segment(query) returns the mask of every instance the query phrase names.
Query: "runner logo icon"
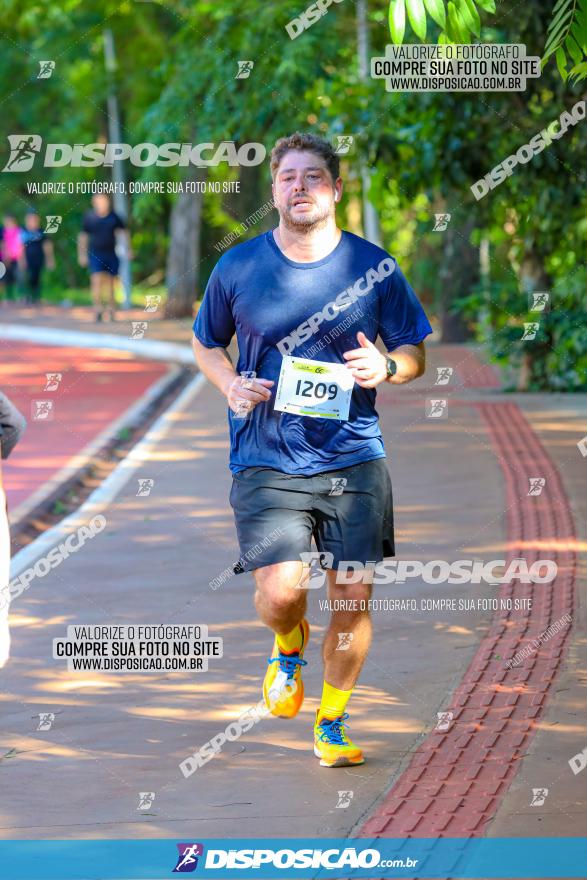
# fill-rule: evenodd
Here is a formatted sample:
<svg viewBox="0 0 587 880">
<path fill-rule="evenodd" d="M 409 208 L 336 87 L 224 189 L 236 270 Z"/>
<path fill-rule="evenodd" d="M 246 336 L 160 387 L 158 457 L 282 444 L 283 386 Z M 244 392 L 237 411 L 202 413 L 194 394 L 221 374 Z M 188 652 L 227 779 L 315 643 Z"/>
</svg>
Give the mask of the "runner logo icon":
<svg viewBox="0 0 587 880">
<path fill-rule="evenodd" d="M 55 713 L 50 712 L 46 713 L 38 713 L 39 723 L 37 727 L 37 731 L 41 731 L 50 730 L 53 722 L 55 718 Z"/>
<path fill-rule="evenodd" d="M 173 872 L 182 873 L 192 872 L 196 869 L 198 862 L 198 857 L 203 855 L 204 851 L 203 843 L 178 843 L 177 846 L 179 853 L 178 860 Z"/>
<path fill-rule="evenodd" d="M 41 147 L 42 143 L 42 139 L 40 135 L 15 134 L 17 135 L 8 135 L 8 139 L 11 153 L 9 158 L 2 171 L 21 172 L 28 171 L 32 168 L 35 158 Z"/>
<path fill-rule="evenodd" d="M 318 589 L 322 587 L 326 580 L 327 573 L 326 569 L 332 568 L 334 557 L 333 553 L 329 552 L 310 551 L 299 553 L 303 568 L 303 572 L 299 582 L 296 586 L 297 589 Z"/>
<path fill-rule="evenodd" d="M 532 790 L 533 794 L 530 806 L 542 806 L 545 802 L 546 798 L 548 795 L 549 789 L 545 788 L 533 788 Z"/>
<path fill-rule="evenodd" d="M 328 496 L 338 496 L 342 495 L 348 481 L 347 478 L 330 478 L 332 486 Z"/>
<path fill-rule="evenodd" d="M 335 152 L 340 155 L 346 155 L 352 150 L 354 139 L 353 135 L 342 135 L 335 138 Z"/>
<path fill-rule="evenodd" d="M 51 234 L 56 232 L 59 228 L 62 221 L 62 215 L 47 215 L 46 220 L 46 226 L 44 230 L 45 234 Z"/>
<path fill-rule="evenodd" d="M 435 223 L 432 231 L 444 231 L 447 229 L 451 219 L 451 213 L 435 213 Z"/>
<path fill-rule="evenodd" d="M 42 61 L 39 61 L 39 72 L 37 75 L 37 79 L 51 78 L 52 74 L 55 69 L 55 61 L 51 60 L 46 60 Z"/>
</svg>

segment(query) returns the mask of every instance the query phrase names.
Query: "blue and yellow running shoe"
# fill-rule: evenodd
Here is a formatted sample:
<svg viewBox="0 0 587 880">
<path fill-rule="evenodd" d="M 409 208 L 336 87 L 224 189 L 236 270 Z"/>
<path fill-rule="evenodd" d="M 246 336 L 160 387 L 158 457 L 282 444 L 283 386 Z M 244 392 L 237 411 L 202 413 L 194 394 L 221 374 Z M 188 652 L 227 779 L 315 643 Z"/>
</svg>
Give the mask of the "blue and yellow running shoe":
<svg viewBox="0 0 587 880">
<path fill-rule="evenodd" d="M 303 619 L 299 625 L 301 630 L 302 643 L 299 651 L 288 653 L 281 651 L 275 638 L 272 654 L 268 661 L 268 666 L 263 685 L 263 693 L 266 705 L 274 716 L 285 718 L 291 718 L 298 714 L 304 698 L 304 686 L 301 677 L 301 667 L 308 664 L 303 658 L 303 654 L 308 642 L 310 630 L 307 620 Z"/>
<path fill-rule="evenodd" d="M 359 765 L 364 763 L 364 758 L 361 750 L 350 741 L 345 732 L 345 722 L 349 717 L 348 712 L 337 718 L 332 720 L 325 718 L 319 718 L 317 712 L 314 730 L 314 753 L 320 760 L 321 766 L 332 768 Z"/>
</svg>

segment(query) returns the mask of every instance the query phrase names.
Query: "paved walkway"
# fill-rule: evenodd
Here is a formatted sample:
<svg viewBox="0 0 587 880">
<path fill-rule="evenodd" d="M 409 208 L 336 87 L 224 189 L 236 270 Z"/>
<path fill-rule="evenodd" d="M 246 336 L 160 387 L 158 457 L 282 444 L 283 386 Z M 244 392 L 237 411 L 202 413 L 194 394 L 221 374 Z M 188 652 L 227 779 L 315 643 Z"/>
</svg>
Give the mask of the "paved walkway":
<svg viewBox="0 0 587 880">
<path fill-rule="evenodd" d="M 50 305 L 43 305 L 36 307 L 0 302 L 0 321 L 4 323 L 25 324 L 59 330 L 77 330 L 104 334 L 117 333 L 128 336 L 130 334 L 132 321 L 147 321 L 148 327 L 146 338 L 160 339 L 172 342 L 185 343 L 189 336 L 192 319 L 164 320 L 158 310 L 146 313 L 145 309 L 135 308 L 128 310 L 118 309 L 115 322 L 107 321 L 96 323 L 93 308 L 86 306 L 75 306 L 68 308 Z"/>
<path fill-rule="evenodd" d="M 531 614 L 493 612 L 475 604 L 471 611 L 375 612 L 375 642 L 351 705 L 353 735 L 369 757 L 365 766 L 336 772 L 319 768 L 311 747 L 312 722 L 321 686 L 319 645 L 328 617 L 320 608 L 321 590 L 310 591 L 311 640 L 305 677 L 307 698 L 299 717 L 291 721 L 265 719 L 186 780 L 177 765 L 257 701 L 271 636 L 254 618 L 250 575 L 233 576 L 215 591 L 208 585 L 237 559 L 226 464 L 228 448 L 223 401 L 205 383 L 105 512 L 107 528 L 75 555 L 32 585 L 13 605 L 13 658 L 0 674 L 0 753 L 5 795 L 0 811 L 0 833 L 4 838 L 111 837 L 336 836 L 353 833 L 389 836 L 583 834 L 585 813 L 584 782 L 570 771 L 568 760 L 587 745 L 583 716 L 585 660 L 578 609 L 585 581 L 576 577 L 575 555 L 585 538 L 586 514 L 580 490 L 587 464 L 575 446 L 585 430 L 586 396 L 501 396 L 486 370 L 468 350 L 431 346 L 428 376 L 405 388 L 383 388 L 378 401 L 395 494 L 399 560 L 505 559 L 514 556 L 556 558 L 561 572 L 554 584 L 522 589 L 534 599 Z M 70 624 L 203 623 L 224 640 L 224 656 L 203 673 L 133 674 L 67 673 L 64 662 L 51 660 L 51 641 Z M 403 585 L 378 586 L 376 597 L 490 599 L 506 591 L 492 585 L 428 585 L 414 578 Z M 504 661 L 569 608 L 574 622 L 514 670 L 504 670 Z M 449 398 L 448 419 L 425 418 L 425 398 Z M 437 365 L 456 367 L 448 388 L 431 387 Z M 530 476 L 547 479 L 540 497 L 526 495 Z M 434 733 L 438 712 L 454 713 L 448 732 Z M 531 788 L 550 788 L 543 806 L 530 808 Z M 139 792 L 156 793 L 150 810 L 138 811 Z M 136 497 L 140 477 L 154 480 L 150 495 Z M 39 713 L 54 713 L 51 729 L 38 731 Z M 348 807 L 338 807 L 340 791 L 352 791 Z"/>
</svg>

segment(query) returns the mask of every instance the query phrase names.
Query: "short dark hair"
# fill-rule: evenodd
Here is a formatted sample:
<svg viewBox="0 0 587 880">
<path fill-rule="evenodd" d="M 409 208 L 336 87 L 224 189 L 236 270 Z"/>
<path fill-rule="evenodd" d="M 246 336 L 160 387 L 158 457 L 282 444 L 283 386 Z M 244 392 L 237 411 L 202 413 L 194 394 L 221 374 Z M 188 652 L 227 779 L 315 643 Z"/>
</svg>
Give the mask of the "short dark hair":
<svg viewBox="0 0 587 880">
<path fill-rule="evenodd" d="M 329 142 L 310 133 L 295 132 L 290 135 L 277 140 L 271 152 L 271 159 L 270 163 L 272 178 L 274 178 L 282 158 L 288 152 L 292 150 L 313 152 L 323 158 L 331 175 L 333 183 L 340 177 L 340 166 L 339 157 Z"/>
</svg>

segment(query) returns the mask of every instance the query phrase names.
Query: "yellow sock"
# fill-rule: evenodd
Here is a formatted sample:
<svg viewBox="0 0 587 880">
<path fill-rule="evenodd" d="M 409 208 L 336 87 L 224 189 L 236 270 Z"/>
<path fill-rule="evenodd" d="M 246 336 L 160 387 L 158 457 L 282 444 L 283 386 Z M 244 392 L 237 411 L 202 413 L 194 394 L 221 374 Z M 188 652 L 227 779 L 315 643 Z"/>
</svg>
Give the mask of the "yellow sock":
<svg viewBox="0 0 587 880">
<path fill-rule="evenodd" d="M 334 720 L 344 714 L 348 702 L 352 693 L 353 689 L 347 690 L 337 689 L 324 681 L 322 697 L 318 715 L 319 720 L 326 718 L 330 720 Z"/>
<path fill-rule="evenodd" d="M 300 651 L 303 643 L 303 632 L 301 624 L 299 624 L 287 634 L 277 634 L 277 642 L 280 649 L 286 653 L 290 653 Z"/>
</svg>

